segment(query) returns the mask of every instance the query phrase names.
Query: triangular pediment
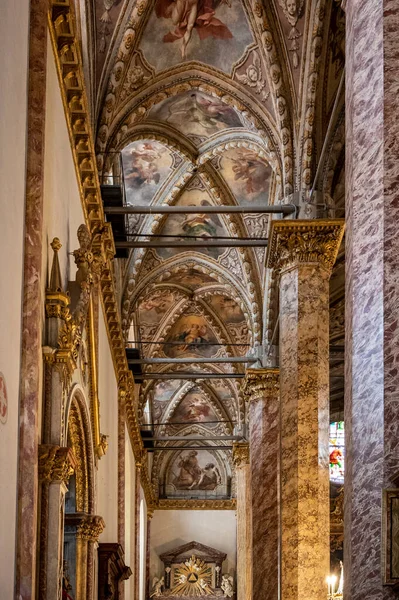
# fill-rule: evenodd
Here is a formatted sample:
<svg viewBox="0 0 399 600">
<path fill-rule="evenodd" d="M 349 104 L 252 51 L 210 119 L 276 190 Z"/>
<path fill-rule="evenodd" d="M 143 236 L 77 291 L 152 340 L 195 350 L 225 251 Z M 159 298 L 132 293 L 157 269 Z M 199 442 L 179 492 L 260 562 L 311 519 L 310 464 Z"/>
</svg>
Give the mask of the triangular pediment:
<svg viewBox="0 0 399 600">
<path fill-rule="evenodd" d="M 221 563 L 226 559 L 226 554 L 214 548 L 207 546 L 195 541 L 190 542 L 180 546 L 171 551 L 161 554 L 160 559 L 165 563 L 172 564 L 170 563 L 182 562 L 194 555 L 201 558 L 206 561 Z"/>
</svg>

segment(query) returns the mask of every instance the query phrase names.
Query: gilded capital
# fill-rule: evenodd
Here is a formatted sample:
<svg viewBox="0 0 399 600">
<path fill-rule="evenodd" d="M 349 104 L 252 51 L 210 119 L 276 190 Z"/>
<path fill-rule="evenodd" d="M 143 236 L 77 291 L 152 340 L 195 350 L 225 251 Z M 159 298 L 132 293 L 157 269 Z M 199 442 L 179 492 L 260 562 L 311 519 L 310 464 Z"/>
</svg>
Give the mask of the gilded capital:
<svg viewBox="0 0 399 600">
<path fill-rule="evenodd" d="M 330 272 L 335 262 L 344 233 L 345 223 L 343 219 L 333 219 L 329 220 L 278 220 L 272 221 L 267 254 L 267 267 L 276 269 L 280 271 L 308 263 L 318 263 Z"/>
<path fill-rule="evenodd" d="M 279 394 L 279 369 L 273 368 L 268 368 L 266 369 L 247 369 L 243 389 L 244 394 L 249 401 L 252 401 L 270 397 L 277 397 Z"/>
<path fill-rule="evenodd" d="M 38 460 L 39 468 L 39 476 L 42 482 L 63 482 L 67 485 L 70 477 L 72 476 L 76 467 L 76 460 L 73 452 L 70 448 L 53 445 L 39 445 L 39 452 Z"/>
<path fill-rule="evenodd" d="M 81 521 L 78 527 L 77 532 L 77 537 L 81 539 L 90 541 L 97 542 L 99 538 L 105 527 L 105 522 L 101 516 L 93 515 L 88 515 Z"/>
<path fill-rule="evenodd" d="M 233 462 L 236 468 L 243 466 L 248 465 L 250 461 L 250 457 L 249 446 L 248 442 L 235 442 L 233 445 Z"/>
</svg>

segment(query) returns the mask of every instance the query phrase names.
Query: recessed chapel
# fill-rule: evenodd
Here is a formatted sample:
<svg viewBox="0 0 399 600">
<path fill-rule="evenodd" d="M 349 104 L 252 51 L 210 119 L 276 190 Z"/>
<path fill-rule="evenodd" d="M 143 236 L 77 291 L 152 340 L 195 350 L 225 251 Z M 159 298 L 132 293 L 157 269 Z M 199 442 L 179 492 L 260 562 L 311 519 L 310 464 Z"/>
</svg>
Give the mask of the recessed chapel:
<svg viewBox="0 0 399 600">
<path fill-rule="evenodd" d="M 1 0 L 0 35 L 0 600 L 393 600 L 399 597 L 399 38 L 399 0 Z"/>
</svg>

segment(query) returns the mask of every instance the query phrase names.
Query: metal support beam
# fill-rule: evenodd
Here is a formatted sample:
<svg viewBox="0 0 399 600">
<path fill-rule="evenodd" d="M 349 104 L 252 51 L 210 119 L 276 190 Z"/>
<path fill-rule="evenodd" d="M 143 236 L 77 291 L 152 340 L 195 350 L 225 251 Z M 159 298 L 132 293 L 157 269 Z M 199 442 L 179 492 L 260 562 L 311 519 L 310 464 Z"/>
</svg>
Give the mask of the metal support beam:
<svg viewBox="0 0 399 600">
<path fill-rule="evenodd" d="M 143 439 L 145 442 L 150 441 L 158 442 L 177 441 L 184 441 L 189 442 L 196 441 L 194 442 L 207 441 L 214 441 L 235 440 L 235 441 L 243 439 L 243 436 L 223 436 L 201 437 L 175 436 L 151 437 L 144 437 Z M 173 425 L 173 423 L 169 423 L 169 425 Z M 205 424 L 207 422 L 202 422 Z"/>
<path fill-rule="evenodd" d="M 128 364 L 139 364 L 143 365 L 162 364 L 215 364 L 246 363 L 255 363 L 259 359 L 251 357 L 239 357 L 221 358 L 216 358 L 161 358 L 139 359 L 128 359 Z"/>
<path fill-rule="evenodd" d="M 220 241 L 212 239 L 206 240 L 202 239 L 200 240 L 194 239 L 193 241 L 183 240 L 170 241 L 166 240 L 140 241 L 115 241 L 115 247 L 120 249 L 143 248 L 185 248 L 205 248 L 214 247 L 219 248 L 242 247 L 267 247 L 269 241 L 265 238 L 254 238 L 250 240 L 242 240 L 238 238 L 227 241 Z"/>
<path fill-rule="evenodd" d="M 189 450 L 221 450 L 228 451 L 232 450 L 233 446 L 216 446 L 208 445 L 200 446 L 202 445 L 194 446 L 188 446 L 182 445 L 184 446 L 167 446 L 152 448 L 150 447 L 145 449 L 149 452 L 166 451 Z"/>
<path fill-rule="evenodd" d="M 144 380 L 155 380 L 159 379 L 170 380 L 176 379 L 183 380 L 215 379 L 241 379 L 245 378 L 245 373 L 223 373 L 219 374 L 215 373 L 189 373 L 183 374 L 175 373 L 161 373 L 144 373 L 139 377 Z"/>
<path fill-rule="evenodd" d="M 105 206 L 103 211 L 107 214 L 124 214 L 126 215 L 133 214 L 204 214 L 210 213 L 215 214 L 230 214 L 234 213 L 243 214 L 255 214 L 280 213 L 287 215 L 296 213 L 297 207 L 292 204 L 283 204 L 285 205 L 249 206 L 224 205 L 212 206 L 185 206 L 181 205 L 175 206 L 166 205 L 144 206 L 127 206 L 123 207 Z"/>
</svg>

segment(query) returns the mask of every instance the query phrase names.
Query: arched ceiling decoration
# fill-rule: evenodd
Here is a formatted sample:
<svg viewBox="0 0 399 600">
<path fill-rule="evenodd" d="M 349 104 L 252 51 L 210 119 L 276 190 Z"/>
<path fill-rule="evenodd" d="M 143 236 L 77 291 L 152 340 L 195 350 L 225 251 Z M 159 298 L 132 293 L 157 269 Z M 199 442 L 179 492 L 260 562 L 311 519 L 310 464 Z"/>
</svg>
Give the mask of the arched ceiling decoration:
<svg viewBox="0 0 399 600">
<path fill-rule="evenodd" d="M 130 215 L 127 219 L 129 239 L 145 241 L 195 238 L 203 242 L 215 238 L 267 237 L 270 214 L 201 214 L 200 207 L 268 205 L 289 202 L 294 191 L 311 189 L 343 68 L 344 13 L 335 0 L 142 0 L 79 0 L 94 15 L 95 60 L 96 142 L 99 173 L 106 179 L 113 172 L 116 155 L 121 154 L 128 206 L 199 206 L 199 213 Z M 179 498 L 192 489 L 184 487 L 179 465 L 191 460 L 204 472 L 211 458 L 201 458 L 203 452 L 210 452 L 225 487 L 231 475 L 230 453 L 207 449 L 213 442 L 206 439 L 213 434 L 227 435 L 239 430 L 246 417 L 239 380 L 222 376 L 245 373 L 245 364 L 213 362 L 218 358 L 242 357 L 256 345 L 271 342 L 278 309 L 275 278 L 265 270 L 265 248 L 237 247 L 134 248 L 124 260 L 120 315 L 127 342 L 139 349 L 142 359 L 177 358 L 187 361 L 179 364 L 148 364 L 142 367 L 147 376 L 157 373 L 161 379 L 144 379 L 140 387 L 138 412 L 141 419 L 148 405 L 155 436 L 204 437 L 198 456 L 190 456 L 186 450 L 166 450 L 154 454 L 153 480 L 161 496 L 171 494 Z M 343 120 L 337 113 L 329 132 L 319 186 L 340 207 L 342 203 Z M 221 379 L 184 378 L 184 372 L 193 375 L 208 373 Z M 205 365 L 191 362 L 199 358 L 210 360 Z M 219 478 L 212 469 L 207 471 L 209 478 Z M 173 440 L 161 444 L 187 445 Z M 194 486 L 200 497 L 203 490 Z"/>
</svg>

